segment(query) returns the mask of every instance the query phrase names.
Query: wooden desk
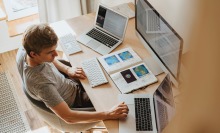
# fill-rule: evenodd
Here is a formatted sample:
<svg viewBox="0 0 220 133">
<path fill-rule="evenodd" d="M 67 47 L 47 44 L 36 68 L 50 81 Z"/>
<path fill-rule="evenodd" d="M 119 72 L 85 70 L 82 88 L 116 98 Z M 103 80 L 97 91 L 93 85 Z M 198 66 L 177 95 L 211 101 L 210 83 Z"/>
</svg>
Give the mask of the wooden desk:
<svg viewBox="0 0 220 133">
<path fill-rule="evenodd" d="M 81 81 L 93 104 L 96 110 L 99 111 L 109 110 L 112 107 L 118 103 L 118 95 L 120 92 L 106 72 L 105 73 L 105 74 L 109 82 L 109 83 L 93 88 L 91 88 L 87 79 Z M 142 59 L 148 56 L 150 56 L 148 52 L 140 42 L 136 36 L 135 33 L 135 20 L 134 18 L 129 20 L 128 26 L 126 32 L 125 38 L 122 44 L 117 47 L 113 52 L 127 47 L 132 47 L 134 51 L 138 53 L 138 54 Z M 86 31 L 88 28 L 93 26 L 95 17 L 95 13 L 91 14 L 90 14 L 74 18 L 66 21 L 75 32 L 77 36 Z M 102 56 L 89 48 L 83 45 L 81 45 L 83 52 L 78 53 L 74 55 L 68 56 L 69 59 L 73 67 L 74 66 L 81 66 L 81 62 L 86 59 L 92 58 L 93 57 L 97 57 Z M 165 74 L 160 74 L 162 75 L 157 76 L 158 80 L 158 82 L 149 86 L 145 89 L 141 90 L 138 90 L 132 93 L 152 93 L 158 86 L 165 76 Z M 104 123 L 110 133 L 118 133 L 118 120 L 105 120 Z"/>
</svg>

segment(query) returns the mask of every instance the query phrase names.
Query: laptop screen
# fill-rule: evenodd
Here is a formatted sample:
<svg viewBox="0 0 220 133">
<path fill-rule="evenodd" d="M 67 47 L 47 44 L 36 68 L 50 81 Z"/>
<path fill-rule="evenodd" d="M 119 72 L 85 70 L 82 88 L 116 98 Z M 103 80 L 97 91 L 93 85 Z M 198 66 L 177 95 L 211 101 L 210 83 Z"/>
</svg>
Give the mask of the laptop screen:
<svg viewBox="0 0 220 133">
<path fill-rule="evenodd" d="M 126 17 L 119 14 L 110 10 L 107 8 L 101 5 L 99 5 L 98 13 L 97 16 L 96 21 L 96 25 L 102 28 L 116 36 L 120 38 L 123 38 L 123 35 L 126 27 L 127 19 Z"/>
<path fill-rule="evenodd" d="M 154 98 L 155 111 L 157 119 L 157 125 L 159 129 L 157 130 L 161 131 L 165 128 L 169 121 L 168 119 L 168 115 L 173 113 L 171 112 L 169 112 L 172 107 L 173 110 L 174 106 L 174 102 L 171 83 L 169 76 L 170 75 L 167 75 L 155 92 L 153 96 Z"/>
</svg>

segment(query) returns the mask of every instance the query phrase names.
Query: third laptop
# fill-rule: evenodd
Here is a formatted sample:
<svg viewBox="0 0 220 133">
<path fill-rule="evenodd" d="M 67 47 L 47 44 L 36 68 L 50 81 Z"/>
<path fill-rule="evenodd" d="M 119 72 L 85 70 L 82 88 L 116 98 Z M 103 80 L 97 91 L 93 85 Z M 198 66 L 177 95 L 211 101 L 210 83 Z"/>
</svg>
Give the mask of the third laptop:
<svg viewBox="0 0 220 133">
<path fill-rule="evenodd" d="M 174 107 L 174 102 L 171 84 L 171 82 L 168 74 L 166 76 L 159 86 L 153 94 L 120 94 L 119 96 L 119 100 L 124 102 L 128 105 L 129 111 L 128 117 L 124 120 L 120 120 L 119 123 L 119 132 L 122 133 L 161 133 L 173 116 L 175 112 Z"/>
<path fill-rule="evenodd" d="M 81 35 L 77 38 L 77 42 L 78 41 L 92 49 L 101 54 L 104 55 L 109 53 L 114 49 L 120 44 L 121 44 L 124 38 L 126 29 L 127 27 L 128 17 L 125 16 L 101 4 L 100 4 L 96 13 L 96 17 L 94 26 L 86 32 Z"/>
</svg>

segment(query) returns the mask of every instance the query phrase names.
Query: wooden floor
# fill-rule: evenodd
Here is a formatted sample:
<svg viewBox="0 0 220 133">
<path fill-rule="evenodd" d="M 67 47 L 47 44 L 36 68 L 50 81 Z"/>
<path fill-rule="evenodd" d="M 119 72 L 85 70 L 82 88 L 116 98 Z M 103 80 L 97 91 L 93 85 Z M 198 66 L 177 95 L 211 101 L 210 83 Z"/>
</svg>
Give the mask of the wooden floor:
<svg viewBox="0 0 220 133">
<path fill-rule="evenodd" d="M 42 132 L 41 128 L 42 129 L 48 128 L 49 133 L 61 133 L 61 132 L 57 130 L 52 128 L 45 123 L 39 117 L 32 108 L 28 101 L 27 100 L 25 95 L 24 95 L 21 86 L 22 88 L 22 81 L 20 77 L 19 73 L 16 66 L 16 56 L 17 50 L 13 50 L 5 53 L 1 53 L 0 56 L 0 71 L 3 72 L 7 71 L 9 72 L 12 79 L 14 85 L 16 89 L 16 93 L 18 94 L 20 105 L 21 103 L 22 110 L 23 110 L 25 114 L 29 124 L 32 131 L 41 133 Z"/>
</svg>

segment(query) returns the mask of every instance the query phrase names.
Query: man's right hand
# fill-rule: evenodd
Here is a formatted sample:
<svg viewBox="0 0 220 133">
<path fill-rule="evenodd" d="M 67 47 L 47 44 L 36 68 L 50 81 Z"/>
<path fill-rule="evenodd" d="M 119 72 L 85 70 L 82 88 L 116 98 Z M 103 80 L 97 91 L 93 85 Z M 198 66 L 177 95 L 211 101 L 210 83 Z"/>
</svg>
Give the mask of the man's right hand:
<svg viewBox="0 0 220 133">
<path fill-rule="evenodd" d="M 126 118 L 129 111 L 128 107 L 124 102 L 122 103 L 121 103 L 113 107 L 108 113 L 108 119 L 125 119 Z"/>
<path fill-rule="evenodd" d="M 82 111 L 75 111 L 70 109 L 66 102 L 62 101 L 64 102 L 62 102 L 55 106 L 50 108 L 53 112 L 67 123 L 69 124 L 84 123 L 96 122 L 97 121 L 111 119 L 125 119 L 127 116 L 128 112 L 128 108 L 126 104 L 124 102 L 119 104 L 115 106 L 109 111 L 98 112 Z"/>
<path fill-rule="evenodd" d="M 82 68 L 80 67 L 68 67 L 67 70 L 67 75 L 72 78 L 74 78 L 85 79 L 86 77 L 86 76 Z"/>
</svg>

